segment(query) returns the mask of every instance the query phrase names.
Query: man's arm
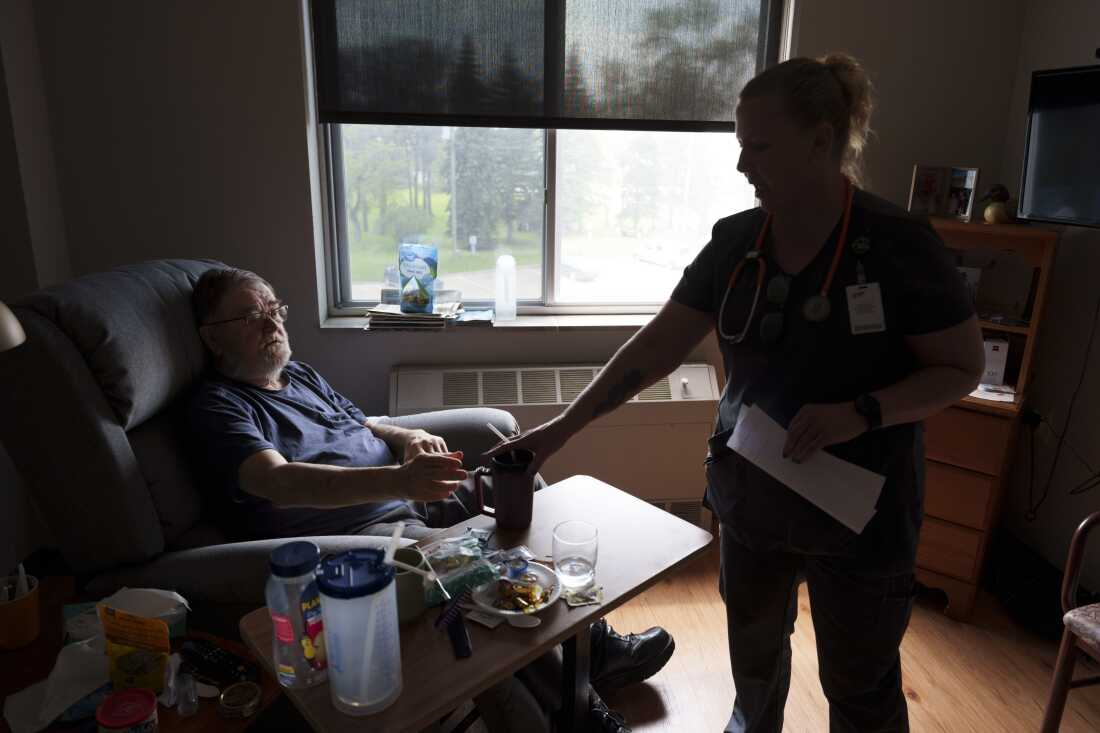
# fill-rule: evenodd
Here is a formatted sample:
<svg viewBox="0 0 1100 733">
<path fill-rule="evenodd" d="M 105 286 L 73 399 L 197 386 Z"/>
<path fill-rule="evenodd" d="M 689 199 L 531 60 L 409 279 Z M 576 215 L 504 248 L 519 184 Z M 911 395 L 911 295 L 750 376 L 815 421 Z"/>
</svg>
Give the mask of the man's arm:
<svg viewBox="0 0 1100 733">
<path fill-rule="evenodd" d="M 591 421 L 612 411 L 641 391 L 674 370 L 713 328 L 712 315 L 669 300 L 653 319 L 621 347 L 595 379 L 561 415 L 516 438 L 498 444 L 487 454 L 492 455 L 517 447 L 530 448 L 534 453 L 536 470 L 551 455 L 562 447 L 572 435 L 584 428 Z"/>
<path fill-rule="evenodd" d="M 459 454 L 441 453 L 422 453 L 400 465 L 356 468 L 288 461 L 278 452 L 270 449 L 257 452 L 243 461 L 238 471 L 238 484 L 244 492 L 268 500 L 281 507 L 337 508 L 398 499 L 430 502 L 447 498 L 466 475 Z"/>
<path fill-rule="evenodd" d="M 376 418 L 364 422 L 374 435 L 385 442 L 395 457 L 400 460 L 407 461 L 422 453 L 447 453 L 448 449 L 444 440 L 440 437 L 419 429 L 407 429 L 392 425 L 378 422 Z"/>
</svg>

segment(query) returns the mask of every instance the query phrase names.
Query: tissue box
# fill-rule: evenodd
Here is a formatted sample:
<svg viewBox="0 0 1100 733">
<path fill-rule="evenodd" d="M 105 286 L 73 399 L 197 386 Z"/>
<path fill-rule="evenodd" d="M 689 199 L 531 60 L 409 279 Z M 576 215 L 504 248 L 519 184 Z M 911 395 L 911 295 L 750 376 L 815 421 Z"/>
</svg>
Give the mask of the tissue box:
<svg viewBox="0 0 1100 733">
<path fill-rule="evenodd" d="M 985 368 L 981 383 L 999 386 L 1004 384 L 1005 374 L 1009 344 L 1007 340 L 1001 339 L 988 339 L 984 341 L 985 359 Z"/>
<path fill-rule="evenodd" d="M 435 282 L 438 272 L 438 255 L 436 246 L 419 244 L 403 243 L 399 247 L 399 269 L 401 291 L 400 296 L 400 310 L 406 313 L 433 313 Z"/>
<path fill-rule="evenodd" d="M 116 691 L 132 688 L 144 688 L 158 694 L 164 689 L 165 671 L 170 651 L 168 624 L 163 620 L 138 616 L 101 604 L 98 607 L 99 616 L 105 633 L 111 683 Z"/>
</svg>

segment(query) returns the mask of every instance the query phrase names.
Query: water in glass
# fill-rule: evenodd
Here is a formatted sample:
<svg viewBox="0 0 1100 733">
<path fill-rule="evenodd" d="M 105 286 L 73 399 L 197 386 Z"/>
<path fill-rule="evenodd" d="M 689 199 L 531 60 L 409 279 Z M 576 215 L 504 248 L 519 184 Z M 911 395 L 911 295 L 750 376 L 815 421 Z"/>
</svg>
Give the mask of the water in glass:
<svg viewBox="0 0 1100 733">
<path fill-rule="evenodd" d="M 593 562 L 589 558 L 580 556 L 563 557 L 557 564 L 557 569 L 562 585 L 567 588 L 581 588 L 587 586 L 594 580 L 595 570 Z"/>
</svg>

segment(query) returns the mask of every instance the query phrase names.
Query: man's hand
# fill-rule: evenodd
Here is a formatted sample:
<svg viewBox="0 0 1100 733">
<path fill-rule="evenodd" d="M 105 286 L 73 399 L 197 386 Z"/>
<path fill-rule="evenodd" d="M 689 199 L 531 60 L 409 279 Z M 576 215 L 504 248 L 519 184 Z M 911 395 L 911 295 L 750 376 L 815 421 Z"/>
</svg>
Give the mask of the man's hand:
<svg viewBox="0 0 1100 733">
<path fill-rule="evenodd" d="M 808 404 L 803 406 L 792 420 L 789 427 L 788 437 L 783 450 L 783 456 L 790 458 L 796 462 L 801 462 L 821 448 L 849 441 L 865 432 L 868 427 L 866 418 L 857 412 L 853 402 L 827 404 Z"/>
<path fill-rule="evenodd" d="M 402 495 L 409 500 L 429 502 L 447 499 L 457 487 L 459 482 L 467 477 L 467 473 L 462 467 L 463 454 L 459 451 L 450 453 L 428 452 L 418 453 L 411 459 L 404 462 L 398 469 L 398 487 Z"/>
<path fill-rule="evenodd" d="M 524 448 L 532 451 L 535 456 L 530 469 L 532 472 L 537 471 L 549 457 L 563 446 L 573 433 L 563 425 L 560 419 L 556 418 L 512 438 L 498 443 L 483 454 L 486 459 L 517 448 Z"/>
<path fill-rule="evenodd" d="M 443 438 L 431 434 L 423 430 L 418 430 L 405 431 L 409 434 L 405 438 L 403 451 L 404 457 L 403 462 L 407 462 L 422 454 L 448 453 L 448 448 Z"/>
</svg>

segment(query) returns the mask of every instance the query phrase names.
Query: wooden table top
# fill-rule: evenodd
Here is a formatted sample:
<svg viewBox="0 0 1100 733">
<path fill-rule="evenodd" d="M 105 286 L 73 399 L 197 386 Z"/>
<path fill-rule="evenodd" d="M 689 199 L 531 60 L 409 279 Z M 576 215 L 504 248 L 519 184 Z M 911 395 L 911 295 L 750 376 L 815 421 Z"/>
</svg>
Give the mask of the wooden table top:
<svg viewBox="0 0 1100 733">
<path fill-rule="evenodd" d="M 551 556 L 553 526 L 568 519 L 584 519 L 599 528 L 599 551 L 596 575 L 605 592 L 603 605 L 570 608 L 561 600 L 539 614 L 543 623 L 531 630 L 513 628 L 505 623 L 493 630 L 468 622 L 474 651 L 470 658 L 456 661 L 447 635 L 434 629 L 435 608 L 401 629 L 403 692 L 394 704 L 373 716 L 356 717 L 342 714 L 331 703 L 328 683 L 302 691 L 285 691 L 316 731 L 356 730 L 418 731 L 436 722 L 464 700 L 470 699 L 646 589 L 707 548 L 712 534 L 590 476 L 575 476 L 536 492 L 532 526 L 523 532 L 497 532 L 492 539 L 500 548 L 524 544 L 538 557 Z M 242 637 L 268 670 L 272 669 L 271 622 L 265 607 L 245 615 L 240 623 Z M 480 516 L 435 534 L 430 540 L 462 534 L 469 528 L 493 528 L 492 518 Z"/>
</svg>

